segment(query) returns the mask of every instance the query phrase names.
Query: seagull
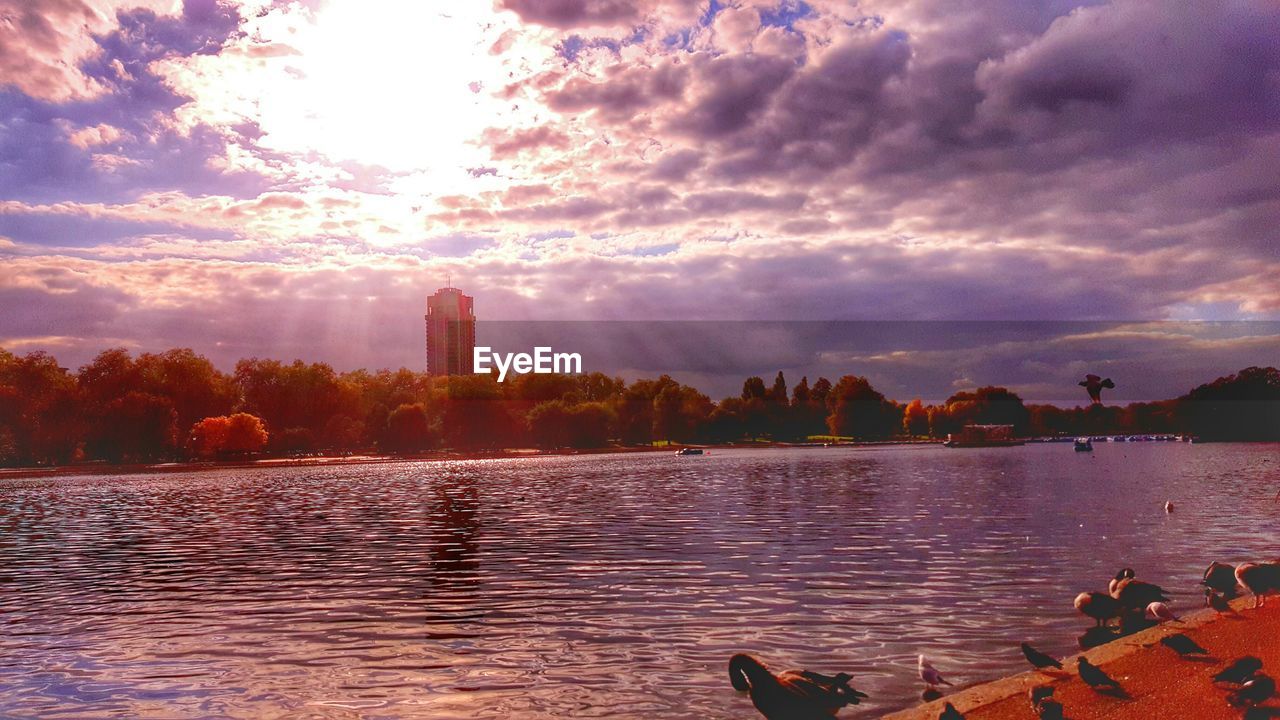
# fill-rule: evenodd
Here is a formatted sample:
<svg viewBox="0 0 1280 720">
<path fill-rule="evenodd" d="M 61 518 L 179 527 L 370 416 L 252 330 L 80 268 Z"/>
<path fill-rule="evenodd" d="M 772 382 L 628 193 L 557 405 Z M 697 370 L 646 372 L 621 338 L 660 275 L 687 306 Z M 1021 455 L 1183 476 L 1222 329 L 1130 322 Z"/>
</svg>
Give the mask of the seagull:
<svg viewBox="0 0 1280 720">
<path fill-rule="evenodd" d="M 964 720 L 964 716 L 956 709 L 951 702 L 946 703 L 943 711 L 939 716 L 939 720 Z"/>
<path fill-rule="evenodd" d="M 1262 661 L 1255 656 L 1245 656 L 1238 659 L 1225 669 L 1216 674 L 1213 678 L 1213 682 L 1239 685 L 1242 684 L 1263 667 Z"/>
<path fill-rule="evenodd" d="M 1276 690 L 1276 682 L 1270 677 L 1264 674 L 1257 674 L 1228 696 L 1228 702 L 1237 707 L 1254 706 L 1266 701 L 1274 695 Z"/>
<path fill-rule="evenodd" d="M 1062 663 L 1056 659 L 1035 649 L 1028 643 L 1025 642 L 1021 644 L 1022 652 L 1030 664 L 1038 670 L 1044 670 L 1051 667 L 1059 669 L 1063 668 Z"/>
<path fill-rule="evenodd" d="M 1235 568 L 1235 577 L 1239 584 L 1248 590 L 1253 594 L 1255 599 L 1254 608 L 1265 606 L 1265 595 L 1280 593 L 1280 562 L 1261 563 L 1245 562 Z"/>
<path fill-rule="evenodd" d="M 1209 652 L 1186 635 L 1180 633 L 1161 638 L 1159 642 L 1175 651 L 1181 656 L 1198 655 L 1208 656 Z"/>
<path fill-rule="evenodd" d="M 749 692 L 753 705 L 768 720 L 815 720 L 832 717 L 844 706 L 857 704 L 869 696 L 849 686 L 850 675 L 841 673 L 833 677 L 807 671 L 788 670 L 774 675 L 758 659 L 746 654 L 736 654 L 729 661 L 729 672 L 731 683 L 735 690 Z"/>
<path fill-rule="evenodd" d="M 943 678 L 937 669 L 932 666 L 922 653 L 918 658 L 918 667 L 919 677 L 931 688 L 940 685 L 949 685 L 953 684 Z"/>
<path fill-rule="evenodd" d="M 1167 605 L 1163 602 L 1156 601 L 1149 604 L 1146 609 L 1146 616 L 1150 619 L 1162 622 L 1179 622 L 1180 620 Z"/>
<path fill-rule="evenodd" d="M 1081 679 L 1093 689 L 1099 691 L 1105 690 L 1123 692 L 1121 685 L 1098 667 L 1090 663 L 1087 658 L 1081 657 L 1078 660 L 1078 669 Z"/>
<path fill-rule="evenodd" d="M 1086 592 L 1078 594 L 1074 601 L 1075 608 L 1083 614 L 1096 620 L 1097 627 L 1102 627 L 1107 621 L 1120 615 L 1121 607 L 1118 601 L 1109 595 L 1099 592 Z"/>
</svg>

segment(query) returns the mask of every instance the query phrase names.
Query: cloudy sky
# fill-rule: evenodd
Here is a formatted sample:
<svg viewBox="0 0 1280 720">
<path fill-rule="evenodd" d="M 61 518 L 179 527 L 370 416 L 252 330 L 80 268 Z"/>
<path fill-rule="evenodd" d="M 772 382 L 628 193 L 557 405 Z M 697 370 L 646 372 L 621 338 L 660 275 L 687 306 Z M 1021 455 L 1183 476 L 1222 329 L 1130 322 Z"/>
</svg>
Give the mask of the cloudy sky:
<svg viewBox="0 0 1280 720">
<path fill-rule="evenodd" d="M 1209 327 L 1170 320 L 1261 321 L 1280 319 L 1280 10 L 1272 0 L 1159 3 L 1002 0 L 459 0 L 454 2 L 370 0 L 0 0 L 0 345 L 16 352 L 47 349 L 72 368 L 114 344 L 141 351 L 189 345 L 227 368 L 243 355 L 328 361 L 340 368 L 422 366 L 422 298 L 449 277 L 473 296 L 482 319 L 617 320 L 1099 321 L 1019 338 L 947 331 L 949 322 L 922 324 L 915 336 L 949 338 L 936 348 L 882 338 L 863 347 L 813 341 L 799 358 L 785 340 L 762 341 L 757 372 L 837 365 L 895 387 L 925 376 L 941 388 L 1005 381 L 1011 366 L 1026 371 L 1009 383 L 1043 399 L 1082 368 L 1129 373 L 1130 399 L 1162 396 L 1245 366 L 1280 362 L 1277 326 L 1256 321 Z M 701 365 L 721 351 L 740 378 L 740 349 L 707 345 Z"/>
</svg>

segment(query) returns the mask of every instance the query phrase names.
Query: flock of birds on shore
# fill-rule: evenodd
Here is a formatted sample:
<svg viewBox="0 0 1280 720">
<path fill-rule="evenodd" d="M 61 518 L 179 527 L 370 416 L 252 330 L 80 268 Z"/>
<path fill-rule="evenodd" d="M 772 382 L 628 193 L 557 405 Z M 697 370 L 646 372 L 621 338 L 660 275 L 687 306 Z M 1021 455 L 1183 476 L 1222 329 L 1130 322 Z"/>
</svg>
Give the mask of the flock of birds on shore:
<svg viewBox="0 0 1280 720">
<path fill-rule="evenodd" d="M 733 689 L 748 692 L 755 708 L 768 720 L 820 720 L 832 718 L 843 706 L 860 704 L 868 695 L 850 686 L 851 675 L 844 673 L 831 676 L 804 670 L 789 670 L 775 675 L 759 660 L 747 654 L 736 654 L 728 664 Z M 1123 568 L 1109 582 L 1107 592 L 1084 592 L 1075 597 L 1074 608 L 1097 623 L 1093 631 L 1114 637 L 1110 622 L 1118 621 L 1120 632 L 1126 634 L 1158 623 L 1181 622 L 1168 605 L 1170 598 L 1161 586 L 1137 579 L 1132 568 Z M 1202 582 L 1206 605 L 1221 614 L 1237 614 L 1230 604 L 1241 588 L 1254 596 L 1254 608 L 1265 605 L 1267 595 L 1280 594 L 1280 561 L 1248 562 L 1233 566 L 1215 561 L 1206 569 Z M 1242 711 L 1246 720 L 1275 717 L 1272 711 L 1257 706 L 1276 695 L 1276 680 L 1262 672 L 1262 661 L 1251 655 L 1234 660 L 1213 677 L 1213 686 L 1226 690 L 1225 702 Z M 1083 656 L 1077 658 L 1077 671 L 1081 680 L 1096 692 L 1125 699 L 1130 697 L 1121 684 Z M 1032 688 L 1028 696 L 1032 711 L 1042 720 L 1064 720 L 1065 706 L 1054 698 L 1054 687 L 1046 685 Z M 1180 633 L 1162 637 L 1159 642 L 1182 658 L 1213 662 L 1210 653 L 1188 636 Z M 1023 642 L 1020 651 L 1035 670 L 1057 677 L 1069 676 L 1061 661 Z M 938 687 L 952 684 L 921 654 L 917 664 L 919 679 L 926 685 L 925 700 L 941 698 Z M 938 720 L 963 720 L 963 714 L 948 701 Z"/>
</svg>

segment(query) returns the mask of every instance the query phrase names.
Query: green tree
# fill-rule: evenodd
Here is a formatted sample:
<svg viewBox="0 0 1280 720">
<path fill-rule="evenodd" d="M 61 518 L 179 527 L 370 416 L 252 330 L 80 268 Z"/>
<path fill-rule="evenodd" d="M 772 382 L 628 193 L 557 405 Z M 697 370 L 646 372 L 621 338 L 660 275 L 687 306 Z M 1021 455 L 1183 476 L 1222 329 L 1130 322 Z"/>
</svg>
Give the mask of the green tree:
<svg viewBox="0 0 1280 720">
<path fill-rule="evenodd" d="M 390 452 L 421 452 L 429 449 L 436 443 L 425 408 L 420 402 L 413 404 L 402 404 L 389 414 L 387 425 L 387 430 L 384 436 L 383 449 Z"/>
<path fill-rule="evenodd" d="M 832 434 L 862 439 L 885 438 L 900 431 L 902 422 L 901 408 L 873 389 L 866 377 L 844 376 L 832 389 L 827 399 L 829 409 L 828 428 Z"/>
<path fill-rule="evenodd" d="M 98 456 L 113 462 L 128 461 L 149 461 L 172 456 L 177 447 L 178 435 L 177 414 L 168 398 L 132 391 L 106 404 L 102 411 L 101 424 L 94 426 L 91 444 L 98 449 Z"/>
<path fill-rule="evenodd" d="M 1212 440 L 1261 441 L 1280 441 L 1280 371 L 1273 367 L 1250 367 L 1199 386 L 1177 400 L 1176 411 L 1180 423 L 1202 438 Z"/>
</svg>

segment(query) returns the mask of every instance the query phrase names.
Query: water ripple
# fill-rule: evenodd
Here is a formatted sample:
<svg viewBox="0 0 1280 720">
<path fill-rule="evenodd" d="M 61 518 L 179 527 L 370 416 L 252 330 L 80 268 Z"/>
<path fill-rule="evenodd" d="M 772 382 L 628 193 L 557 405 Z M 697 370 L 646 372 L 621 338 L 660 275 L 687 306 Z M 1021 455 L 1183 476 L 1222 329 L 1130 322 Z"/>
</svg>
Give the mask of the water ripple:
<svg viewBox="0 0 1280 720">
<path fill-rule="evenodd" d="M 920 651 L 961 684 L 1022 670 L 1017 643 L 1025 639 L 1050 652 L 1069 653 L 1085 624 L 1070 607 L 1076 591 L 1101 588 L 1118 566 L 1127 564 L 1171 589 L 1184 609 L 1199 604 L 1195 584 L 1207 562 L 1276 554 L 1276 446 L 1149 444 L 1101 447 L 1086 457 L 1060 445 L 969 451 L 911 448 L 720 451 L 697 459 L 647 454 L 0 481 L 0 717 L 206 717 L 286 719 L 556 717 L 723 718 L 753 716 L 748 700 L 728 688 L 723 667 L 732 652 L 753 651 L 774 665 L 852 672 L 872 700 L 859 708 L 868 716 L 911 705 L 919 693 L 913 658 Z"/>
</svg>

